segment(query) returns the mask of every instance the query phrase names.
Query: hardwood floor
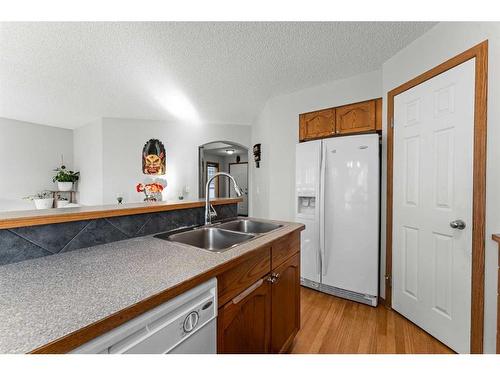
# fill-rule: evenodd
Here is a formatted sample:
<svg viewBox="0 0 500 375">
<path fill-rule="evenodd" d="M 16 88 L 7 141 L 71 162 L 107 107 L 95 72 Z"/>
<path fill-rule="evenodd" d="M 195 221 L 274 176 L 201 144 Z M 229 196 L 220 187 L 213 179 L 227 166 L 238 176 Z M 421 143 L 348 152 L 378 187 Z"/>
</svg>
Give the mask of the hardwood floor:
<svg viewBox="0 0 500 375">
<path fill-rule="evenodd" d="M 291 353 L 351 353 L 368 354 L 372 353 L 389 354 L 439 354 L 454 353 L 453 351 L 418 327 L 397 313 L 382 306 L 375 308 L 354 302 L 335 297 L 306 288 L 301 287 L 301 329 L 297 335 L 291 348 Z"/>
</svg>

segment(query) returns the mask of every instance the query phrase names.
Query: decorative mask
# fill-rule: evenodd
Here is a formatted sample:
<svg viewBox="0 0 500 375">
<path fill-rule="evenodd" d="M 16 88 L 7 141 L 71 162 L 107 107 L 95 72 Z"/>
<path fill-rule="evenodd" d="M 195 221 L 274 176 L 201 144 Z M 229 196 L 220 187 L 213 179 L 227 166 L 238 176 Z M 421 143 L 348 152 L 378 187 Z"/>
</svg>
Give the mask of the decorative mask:
<svg viewBox="0 0 500 375">
<path fill-rule="evenodd" d="M 166 171 L 166 155 L 164 145 L 157 139 L 150 139 L 144 146 L 142 154 L 142 165 L 143 173 L 149 175 L 164 175 Z"/>
</svg>

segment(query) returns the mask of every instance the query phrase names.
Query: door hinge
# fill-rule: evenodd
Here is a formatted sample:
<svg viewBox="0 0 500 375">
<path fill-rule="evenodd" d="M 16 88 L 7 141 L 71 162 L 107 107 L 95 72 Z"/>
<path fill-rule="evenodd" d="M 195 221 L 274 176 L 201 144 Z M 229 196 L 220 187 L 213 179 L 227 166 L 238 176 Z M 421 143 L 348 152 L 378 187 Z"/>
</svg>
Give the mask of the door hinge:
<svg viewBox="0 0 500 375">
<path fill-rule="evenodd" d="M 392 288 L 392 277 L 388 275 L 385 275 L 385 278 L 391 288 Z"/>
</svg>

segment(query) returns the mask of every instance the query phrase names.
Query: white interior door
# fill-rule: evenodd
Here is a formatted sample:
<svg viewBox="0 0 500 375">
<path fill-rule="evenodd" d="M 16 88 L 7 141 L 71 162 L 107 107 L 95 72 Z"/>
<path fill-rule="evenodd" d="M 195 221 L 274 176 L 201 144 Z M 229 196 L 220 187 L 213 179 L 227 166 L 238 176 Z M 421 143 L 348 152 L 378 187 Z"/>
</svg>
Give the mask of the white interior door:
<svg viewBox="0 0 500 375">
<path fill-rule="evenodd" d="M 229 164 L 229 173 L 235 178 L 236 182 L 243 192 L 243 201 L 238 204 L 238 215 L 248 216 L 248 163 L 239 163 L 237 164 Z M 230 197 L 236 197 L 236 193 L 232 184 L 230 184 Z"/>
<path fill-rule="evenodd" d="M 392 290 L 393 308 L 457 352 L 465 353 L 470 351 L 471 285 L 473 152 L 474 100 L 475 61 L 472 59 L 396 96 L 394 100 L 393 223 L 393 285 Z M 455 229 L 450 226 L 456 220 L 462 220 L 465 224 L 465 229 Z"/>
</svg>

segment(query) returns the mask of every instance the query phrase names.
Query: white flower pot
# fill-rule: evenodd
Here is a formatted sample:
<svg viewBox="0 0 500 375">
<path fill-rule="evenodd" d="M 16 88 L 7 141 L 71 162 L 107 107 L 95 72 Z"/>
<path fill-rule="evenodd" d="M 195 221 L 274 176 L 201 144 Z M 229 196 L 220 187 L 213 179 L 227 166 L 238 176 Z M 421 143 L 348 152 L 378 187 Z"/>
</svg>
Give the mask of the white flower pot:
<svg viewBox="0 0 500 375">
<path fill-rule="evenodd" d="M 71 191 L 73 187 L 73 182 L 57 182 L 58 190 L 61 191 Z"/>
<path fill-rule="evenodd" d="M 65 200 L 56 200 L 56 208 L 60 208 L 65 206 L 69 204 L 69 201 Z"/>
<path fill-rule="evenodd" d="M 47 198 L 43 199 L 33 199 L 36 209 L 47 209 L 52 208 L 54 198 Z"/>
</svg>

